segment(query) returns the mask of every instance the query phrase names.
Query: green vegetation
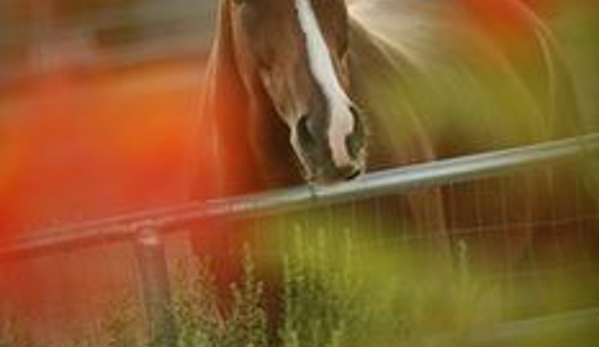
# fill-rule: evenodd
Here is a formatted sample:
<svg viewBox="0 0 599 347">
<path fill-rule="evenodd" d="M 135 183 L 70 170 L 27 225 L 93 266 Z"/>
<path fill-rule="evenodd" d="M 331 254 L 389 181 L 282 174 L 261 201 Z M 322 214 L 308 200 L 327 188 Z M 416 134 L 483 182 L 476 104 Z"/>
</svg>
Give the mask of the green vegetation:
<svg viewBox="0 0 599 347">
<path fill-rule="evenodd" d="M 370 224 L 347 227 L 330 220 L 311 220 L 309 224 L 318 226 L 312 229 L 303 221 L 286 218 L 285 223 L 274 223 L 264 229 L 280 237 L 260 241 L 277 247 L 276 256 L 268 258 L 257 252 L 265 247 L 253 244 L 245 249 L 243 260 L 244 274 L 228 288 L 217 287 L 212 259 L 186 259 L 173 269 L 173 301 L 170 307 L 177 330 L 177 347 L 360 347 L 404 345 L 417 346 L 462 345 L 462 338 L 472 332 L 489 332 L 483 335 L 506 337 L 494 332 L 494 324 L 505 320 L 509 298 L 498 281 L 490 281 L 471 270 L 468 247 L 465 242 L 459 241 L 453 245 L 454 261 L 431 260 L 430 249 L 420 252 L 413 242 L 393 241 L 389 234 L 365 237 L 358 232 Z M 143 311 L 137 301 L 116 299 L 93 336 L 64 344 L 58 347 L 152 347 L 160 345 L 147 340 Z M 18 321 L 9 319 L 0 330 L 0 347 L 32 347 L 45 346 L 34 341 Z M 537 337 L 521 346 L 545 346 L 556 341 L 569 341 L 570 337 L 557 336 L 545 337 L 546 330 L 531 327 L 525 334 Z M 278 293 L 278 305 L 271 305 L 274 293 Z M 590 341 L 582 334 L 578 346 Z"/>
<path fill-rule="evenodd" d="M 332 226 L 327 229 L 309 230 L 297 223 L 291 237 L 277 240 L 281 251 L 274 262 L 267 264 L 251 256 L 251 251 L 246 248 L 244 260 L 244 275 L 228 289 L 228 299 L 223 299 L 223 290 L 216 287 L 209 259 L 188 259 L 179 265 L 173 275 L 173 301 L 171 309 L 176 322 L 179 347 L 265 347 L 269 346 L 298 347 L 377 346 L 416 339 L 427 333 L 460 329 L 469 326 L 479 314 L 473 314 L 481 296 L 464 263 L 458 266 L 454 276 L 439 266 L 432 269 L 417 255 L 393 245 L 384 245 L 372 239 L 362 239 L 347 229 L 341 230 Z M 68 344 L 63 347 L 145 347 L 154 345 L 145 339 L 141 309 L 129 300 L 116 300 L 100 327 L 101 332 L 90 338 Z M 8 335 L 2 334 L 0 338 L 9 337 L 2 347 L 37 347 L 13 326 Z M 280 297 L 278 309 L 267 308 L 265 286 L 277 283 L 269 293 L 278 292 Z M 283 280 L 275 281 L 267 277 L 278 272 Z"/>
</svg>

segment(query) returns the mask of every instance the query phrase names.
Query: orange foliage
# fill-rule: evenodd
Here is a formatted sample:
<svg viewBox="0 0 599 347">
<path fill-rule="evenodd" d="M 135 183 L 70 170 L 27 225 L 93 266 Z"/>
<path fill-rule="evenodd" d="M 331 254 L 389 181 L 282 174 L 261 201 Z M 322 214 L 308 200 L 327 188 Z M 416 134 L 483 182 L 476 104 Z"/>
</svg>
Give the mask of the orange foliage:
<svg viewBox="0 0 599 347">
<path fill-rule="evenodd" d="M 11 238 L 42 228 L 183 202 L 187 199 L 192 170 L 191 166 L 193 126 L 197 125 L 201 87 L 201 67 L 198 63 L 174 62 L 94 74 L 63 71 L 42 76 L 19 89 L 0 96 L 0 142 L 0 244 L 10 242 Z M 39 317 L 43 322 L 35 325 L 35 329 L 57 333 L 64 329 L 64 323 L 96 312 L 101 307 L 88 302 L 96 298 L 114 296 L 123 289 L 135 290 L 135 263 L 130 245 L 101 245 L 94 248 L 33 259 L 0 263 L 0 296 L 23 314 Z"/>
</svg>

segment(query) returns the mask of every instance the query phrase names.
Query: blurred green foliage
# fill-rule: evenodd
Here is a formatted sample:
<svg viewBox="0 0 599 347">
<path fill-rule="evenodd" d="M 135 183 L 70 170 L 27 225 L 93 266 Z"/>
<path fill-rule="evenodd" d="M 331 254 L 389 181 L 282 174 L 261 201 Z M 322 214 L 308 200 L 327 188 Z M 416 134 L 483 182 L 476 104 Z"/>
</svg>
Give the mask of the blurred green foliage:
<svg viewBox="0 0 599 347">
<path fill-rule="evenodd" d="M 379 237 L 363 232 L 373 225 L 361 220 L 350 229 L 328 217 L 321 220 L 313 219 L 308 226 L 300 219 L 286 218 L 267 225 L 262 231 L 276 236 L 274 240 L 264 241 L 277 247 L 266 262 L 247 248 L 244 253 L 244 274 L 227 288 L 217 288 L 211 259 L 184 259 L 174 271 L 172 312 L 176 322 L 178 347 L 335 347 L 339 346 L 360 347 L 401 345 L 424 346 L 482 346 L 499 344 L 531 347 L 558 346 L 557 341 L 576 341 L 578 346 L 591 346 L 598 341 L 593 320 L 580 322 L 543 323 L 543 317 L 532 316 L 533 320 L 511 323 L 518 311 L 510 312 L 511 300 L 536 300 L 548 311 L 562 312 L 559 297 L 577 293 L 579 283 L 567 275 L 546 280 L 536 277 L 537 286 L 520 288 L 509 287 L 502 276 L 494 277 L 472 271 L 468 245 L 462 240 L 453 245 L 455 258 L 444 262 L 417 248 L 383 233 Z M 120 299 L 108 308 L 108 313 L 94 336 L 61 345 L 65 347 L 131 347 L 154 346 L 145 336 L 142 310 L 129 299 Z M 7 347 L 36 347 L 34 340 L 16 323 L 1 330 L 0 341 Z M 269 306 L 273 293 L 277 293 L 279 305 Z"/>
</svg>

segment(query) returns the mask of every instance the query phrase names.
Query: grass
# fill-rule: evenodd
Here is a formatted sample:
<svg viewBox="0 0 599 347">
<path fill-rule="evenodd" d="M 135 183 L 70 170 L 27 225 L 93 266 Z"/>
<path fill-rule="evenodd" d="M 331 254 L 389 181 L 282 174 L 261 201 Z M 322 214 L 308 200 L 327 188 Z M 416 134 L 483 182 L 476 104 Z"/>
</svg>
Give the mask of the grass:
<svg viewBox="0 0 599 347">
<path fill-rule="evenodd" d="M 474 292 L 467 274 L 467 265 L 462 266 L 458 278 L 449 285 L 443 282 L 449 275 L 425 269 L 414 255 L 396 246 L 381 246 L 369 239 L 358 238 L 357 233 L 347 229 L 339 230 L 328 221 L 329 228 L 313 230 L 291 220 L 284 228 L 292 227 L 295 231 L 283 233 L 291 236 L 277 240 L 279 249 L 274 262 L 266 264 L 253 257 L 249 246 L 244 253 L 244 274 L 226 290 L 229 300 L 222 300 L 223 289 L 216 287 L 210 259 L 188 259 L 181 263 L 173 273 L 173 301 L 170 308 L 176 322 L 178 347 L 298 347 L 375 346 L 409 340 L 426 332 L 465 324 L 461 312 L 465 302 L 471 303 Z M 91 337 L 65 343 L 59 347 L 145 347 L 157 345 L 145 339 L 143 314 L 132 300 L 118 299 L 99 325 L 99 332 Z M 21 326 L 15 322 L 0 333 L 0 347 L 38 347 Z M 268 267 L 275 267 L 281 278 L 275 289 L 280 295 L 277 313 L 268 307 L 266 285 L 273 285 L 266 277 L 274 271 Z"/>
<path fill-rule="evenodd" d="M 455 262 L 448 264 L 433 263 L 428 252 L 420 252 L 410 244 L 402 242 L 389 242 L 388 234 L 378 238 L 364 237 L 363 227 L 348 228 L 329 220 L 310 223 L 318 227 L 312 228 L 299 221 L 287 220 L 272 227 L 282 237 L 267 241 L 278 246 L 274 261 L 266 262 L 256 251 L 263 248 L 253 246 L 245 248 L 243 275 L 228 288 L 217 288 L 211 259 L 187 259 L 176 266 L 172 279 L 173 301 L 170 307 L 177 329 L 177 347 L 365 347 L 399 345 L 419 345 L 429 337 L 486 329 L 503 318 L 504 303 L 499 291 L 470 270 L 468 246 L 463 242 L 454 243 Z M 63 343 L 60 347 L 153 347 L 159 345 L 147 339 L 141 309 L 134 301 L 120 299 L 115 301 L 93 337 Z M 39 347 L 20 323 L 14 320 L 6 323 L 0 330 L 0 347 Z M 278 307 L 269 306 L 274 284 L 274 291 L 279 293 Z M 272 282 L 272 273 L 280 274 L 278 281 Z"/>
</svg>

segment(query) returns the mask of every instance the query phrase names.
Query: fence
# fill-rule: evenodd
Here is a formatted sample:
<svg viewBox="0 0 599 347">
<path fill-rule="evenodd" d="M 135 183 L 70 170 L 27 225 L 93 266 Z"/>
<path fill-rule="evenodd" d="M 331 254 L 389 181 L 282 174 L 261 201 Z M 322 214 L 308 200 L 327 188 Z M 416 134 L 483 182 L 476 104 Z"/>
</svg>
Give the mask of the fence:
<svg viewBox="0 0 599 347">
<path fill-rule="evenodd" d="M 134 242 L 136 251 L 145 306 L 153 337 L 167 346 L 175 346 L 175 329 L 169 312 L 162 303 L 169 301 L 169 277 L 162 239 L 165 235 L 183 230 L 185 226 L 207 218 L 226 216 L 266 216 L 292 211 L 387 195 L 393 193 L 405 193 L 429 187 L 436 187 L 487 178 L 503 176 L 541 166 L 550 166 L 568 159 L 595 154 L 599 148 L 599 133 L 575 138 L 559 140 L 530 146 L 462 157 L 389 170 L 370 174 L 350 182 L 326 186 L 304 186 L 282 190 L 201 203 L 197 202 L 165 209 L 150 211 L 39 231 L 18 239 L 0 249 L 0 260 L 13 261 L 22 257 L 37 257 L 51 251 L 100 243 Z M 471 345 L 484 345 L 491 342 L 504 341 L 516 341 L 529 333 L 527 326 L 532 325 L 550 331 L 562 329 L 592 331 L 599 327 L 599 308 L 586 308 L 578 312 L 497 326 L 484 333 L 473 333 L 459 343 Z M 444 336 L 433 341 L 457 342 L 453 336 Z"/>
</svg>

